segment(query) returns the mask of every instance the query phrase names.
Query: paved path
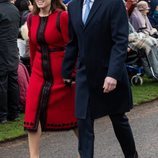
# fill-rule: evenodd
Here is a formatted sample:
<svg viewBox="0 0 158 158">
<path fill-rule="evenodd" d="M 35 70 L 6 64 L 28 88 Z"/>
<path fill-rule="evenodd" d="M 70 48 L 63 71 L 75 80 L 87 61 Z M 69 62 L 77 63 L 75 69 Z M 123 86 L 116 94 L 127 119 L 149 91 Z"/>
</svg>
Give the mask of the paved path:
<svg viewBox="0 0 158 158">
<path fill-rule="evenodd" d="M 138 151 L 140 155 L 140 158 L 158 158 L 158 101 L 154 101 L 154 102 L 140 106 L 134 108 L 128 115 L 129 116 L 135 139 L 137 146 Z M 74 135 L 72 131 L 67 131 L 69 132 L 47 133 L 43 134 L 42 138 L 41 149 L 41 158 L 77 158 L 77 140 Z M 96 134 L 95 147 L 95 158 L 123 158 L 122 152 L 116 139 L 113 132 L 111 124 L 107 116 L 103 118 L 96 120 L 95 125 Z M 0 144 L 0 158 L 28 158 L 28 148 L 27 141 L 25 138 L 19 140 L 8 143 Z"/>
</svg>

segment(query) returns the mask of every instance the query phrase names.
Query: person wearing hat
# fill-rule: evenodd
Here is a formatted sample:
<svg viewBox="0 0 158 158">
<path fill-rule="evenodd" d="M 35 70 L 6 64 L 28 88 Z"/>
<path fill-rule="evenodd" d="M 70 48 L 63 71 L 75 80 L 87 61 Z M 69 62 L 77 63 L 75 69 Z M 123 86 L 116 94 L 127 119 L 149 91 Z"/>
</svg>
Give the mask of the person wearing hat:
<svg viewBox="0 0 158 158">
<path fill-rule="evenodd" d="M 150 12 L 149 16 L 148 16 L 152 26 L 157 29 L 158 29 L 158 3 L 155 7 L 155 9 L 152 14 Z"/>
<path fill-rule="evenodd" d="M 148 3 L 145 1 L 141 1 L 137 3 L 137 7 L 140 12 L 144 15 L 148 13 L 149 13 L 150 8 L 149 7 Z"/>
<path fill-rule="evenodd" d="M 152 36 L 156 36 L 157 32 L 158 33 L 156 29 L 152 27 L 152 26 L 148 18 L 147 14 L 148 14 L 150 9 L 147 2 L 145 1 L 141 1 L 137 3 L 137 5 L 132 13 L 130 17 L 130 21 L 133 26 L 137 32 L 143 32 Z"/>
</svg>

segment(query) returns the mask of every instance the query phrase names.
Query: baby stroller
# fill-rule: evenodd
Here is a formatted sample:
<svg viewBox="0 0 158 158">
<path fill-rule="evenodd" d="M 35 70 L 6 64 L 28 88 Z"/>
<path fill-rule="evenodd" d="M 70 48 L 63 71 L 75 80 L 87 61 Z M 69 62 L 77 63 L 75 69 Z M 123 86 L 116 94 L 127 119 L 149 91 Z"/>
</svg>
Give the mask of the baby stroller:
<svg viewBox="0 0 158 158">
<path fill-rule="evenodd" d="M 129 80 L 130 78 L 130 83 L 133 85 L 141 85 L 143 84 L 143 80 L 142 76 L 144 75 L 144 71 L 141 60 L 139 53 L 135 51 L 131 50 L 128 53 L 127 59 L 126 62 L 126 67 L 128 72 Z"/>
</svg>

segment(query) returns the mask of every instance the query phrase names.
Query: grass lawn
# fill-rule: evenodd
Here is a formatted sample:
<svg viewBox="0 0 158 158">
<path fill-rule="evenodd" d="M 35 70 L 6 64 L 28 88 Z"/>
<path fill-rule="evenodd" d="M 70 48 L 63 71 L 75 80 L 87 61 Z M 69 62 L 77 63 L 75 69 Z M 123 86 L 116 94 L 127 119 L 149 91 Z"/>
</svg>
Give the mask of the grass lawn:
<svg viewBox="0 0 158 158">
<path fill-rule="evenodd" d="M 158 98 L 158 82 L 156 81 L 151 80 L 147 79 L 144 79 L 144 82 L 142 86 L 134 86 L 132 87 L 134 102 L 135 105 L 138 105 L 145 102 L 148 102 L 157 98 Z M 26 134 L 23 129 L 23 114 L 21 114 L 19 120 L 14 122 L 9 122 L 5 124 L 1 125 L 0 126 L 0 142 L 7 140 L 10 140 L 14 138 L 22 136 Z"/>
<path fill-rule="evenodd" d="M 148 102 L 154 100 L 154 99 L 158 99 L 158 81 L 152 81 L 154 80 L 144 78 L 144 82 L 142 86 L 133 86 L 132 89 L 133 95 L 134 105 L 140 105 L 142 103 Z"/>
<path fill-rule="evenodd" d="M 23 136 L 27 133 L 25 131 L 24 133 L 23 124 L 23 114 L 21 114 L 18 120 L 14 121 L 10 122 L 12 121 L 9 121 L 5 124 L 0 124 L 0 142 L 2 142 L 6 140 L 10 140 L 18 137 Z"/>
</svg>

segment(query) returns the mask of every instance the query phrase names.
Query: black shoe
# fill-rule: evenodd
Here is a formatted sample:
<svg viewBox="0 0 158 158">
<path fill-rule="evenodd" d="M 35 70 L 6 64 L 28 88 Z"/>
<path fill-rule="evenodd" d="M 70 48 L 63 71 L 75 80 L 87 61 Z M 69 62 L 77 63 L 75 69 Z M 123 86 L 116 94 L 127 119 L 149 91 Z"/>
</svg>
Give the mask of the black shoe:
<svg viewBox="0 0 158 158">
<path fill-rule="evenodd" d="M 138 158 L 138 155 L 137 150 L 134 155 L 130 156 L 125 156 L 125 158 Z"/>
<path fill-rule="evenodd" d="M 7 119 L 0 119 L 0 124 L 3 124 L 7 123 Z"/>
<path fill-rule="evenodd" d="M 138 158 L 138 153 L 136 152 L 134 156 L 134 158 Z"/>
</svg>

